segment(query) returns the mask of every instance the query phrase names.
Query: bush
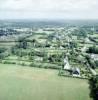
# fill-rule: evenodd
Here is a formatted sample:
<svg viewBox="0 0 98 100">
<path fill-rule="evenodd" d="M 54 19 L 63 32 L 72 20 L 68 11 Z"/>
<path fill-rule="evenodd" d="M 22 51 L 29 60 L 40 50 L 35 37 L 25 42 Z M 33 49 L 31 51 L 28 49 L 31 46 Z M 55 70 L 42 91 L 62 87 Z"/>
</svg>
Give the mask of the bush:
<svg viewBox="0 0 98 100">
<path fill-rule="evenodd" d="M 27 66 L 27 64 L 23 63 L 21 63 L 18 65 Z"/>
<path fill-rule="evenodd" d="M 32 67 L 42 68 L 46 68 L 47 70 L 47 68 L 52 69 L 60 69 L 62 67 L 54 64 L 46 64 L 40 63 L 42 64 L 36 64 L 33 62 L 29 65 Z"/>
<path fill-rule="evenodd" d="M 16 64 L 16 62 L 14 62 L 4 61 L 1 63 L 6 64 Z"/>
</svg>

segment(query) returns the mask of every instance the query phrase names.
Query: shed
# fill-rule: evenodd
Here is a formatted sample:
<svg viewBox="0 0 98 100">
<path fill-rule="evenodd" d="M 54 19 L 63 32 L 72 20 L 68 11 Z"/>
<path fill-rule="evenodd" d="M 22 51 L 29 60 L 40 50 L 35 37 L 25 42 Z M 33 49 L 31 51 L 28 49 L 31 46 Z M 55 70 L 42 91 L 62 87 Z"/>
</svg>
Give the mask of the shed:
<svg viewBox="0 0 98 100">
<path fill-rule="evenodd" d="M 73 68 L 72 71 L 73 76 L 80 76 L 80 69 L 78 68 Z"/>
</svg>

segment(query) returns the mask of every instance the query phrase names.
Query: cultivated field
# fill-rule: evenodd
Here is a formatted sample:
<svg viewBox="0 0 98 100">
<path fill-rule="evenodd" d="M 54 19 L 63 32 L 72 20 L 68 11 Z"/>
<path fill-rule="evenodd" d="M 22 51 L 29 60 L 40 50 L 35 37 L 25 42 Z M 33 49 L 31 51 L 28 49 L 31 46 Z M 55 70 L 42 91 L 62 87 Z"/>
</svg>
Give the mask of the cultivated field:
<svg viewBox="0 0 98 100">
<path fill-rule="evenodd" d="M 88 81 L 74 78 L 71 78 L 61 77 L 57 75 L 58 73 L 58 71 L 56 70 L 47 69 L 43 69 L 28 67 L 24 67 L 16 65 L 10 65 L 0 64 L 0 100 L 92 100 L 89 97 L 89 88 Z"/>
</svg>

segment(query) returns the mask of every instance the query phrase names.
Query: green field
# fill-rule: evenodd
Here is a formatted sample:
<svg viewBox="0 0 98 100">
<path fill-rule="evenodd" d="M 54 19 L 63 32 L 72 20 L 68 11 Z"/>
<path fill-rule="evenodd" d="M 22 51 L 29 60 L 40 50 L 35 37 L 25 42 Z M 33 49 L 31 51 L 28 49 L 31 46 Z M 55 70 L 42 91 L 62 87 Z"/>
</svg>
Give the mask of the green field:
<svg viewBox="0 0 98 100">
<path fill-rule="evenodd" d="M 24 67 L 16 65 L 8 65 L 0 64 L 0 100 L 92 100 L 89 97 L 89 87 L 88 82 L 87 80 L 83 80 L 74 78 L 71 78 L 61 77 L 57 75 L 58 73 L 58 71 L 57 70 L 45 69 L 36 68 L 28 67 Z"/>
</svg>

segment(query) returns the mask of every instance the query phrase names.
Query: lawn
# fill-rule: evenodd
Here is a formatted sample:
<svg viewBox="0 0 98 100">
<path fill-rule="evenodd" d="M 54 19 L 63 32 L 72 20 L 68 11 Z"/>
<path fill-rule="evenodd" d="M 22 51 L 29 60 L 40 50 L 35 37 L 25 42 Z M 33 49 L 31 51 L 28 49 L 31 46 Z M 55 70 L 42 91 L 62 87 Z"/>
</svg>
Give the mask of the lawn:
<svg viewBox="0 0 98 100">
<path fill-rule="evenodd" d="M 0 100 L 92 100 L 89 97 L 89 88 L 88 81 L 86 80 L 84 80 L 72 78 L 61 77 L 57 75 L 58 73 L 58 71 L 56 70 L 38 68 L 30 67 L 24 67 L 16 65 L 8 65 L 0 64 Z"/>
</svg>

